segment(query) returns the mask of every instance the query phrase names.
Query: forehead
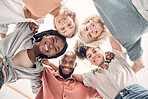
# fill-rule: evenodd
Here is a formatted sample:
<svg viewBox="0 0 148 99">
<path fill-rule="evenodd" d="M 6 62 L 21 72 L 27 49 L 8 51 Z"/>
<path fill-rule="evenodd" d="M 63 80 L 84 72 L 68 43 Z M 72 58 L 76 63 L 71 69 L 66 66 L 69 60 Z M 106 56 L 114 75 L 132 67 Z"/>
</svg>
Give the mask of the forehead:
<svg viewBox="0 0 148 99">
<path fill-rule="evenodd" d="M 95 52 L 96 50 L 99 51 L 101 50 L 98 48 L 91 47 L 87 49 L 86 52 L 86 56 L 88 54 L 92 54 L 94 50 Z"/>
<path fill-rule="evenodd" d="M 76 60 L 76 55 L 72 53 L 66 53 L 63 58 L 64 59 L 72 60 Z"/>
</svg>

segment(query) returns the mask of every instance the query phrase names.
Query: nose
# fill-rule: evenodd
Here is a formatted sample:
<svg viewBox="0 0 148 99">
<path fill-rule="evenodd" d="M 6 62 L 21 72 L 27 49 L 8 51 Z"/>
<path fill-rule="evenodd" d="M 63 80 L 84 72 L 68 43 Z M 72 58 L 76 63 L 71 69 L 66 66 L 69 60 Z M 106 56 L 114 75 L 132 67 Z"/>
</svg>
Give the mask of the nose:
<svg viewBox="0 0 148 99">
<path fill-rule="evenodd" d="M 55 46 L 52 44 L 49 45 L 50 49 L 51 49 Z"/>
</svg>

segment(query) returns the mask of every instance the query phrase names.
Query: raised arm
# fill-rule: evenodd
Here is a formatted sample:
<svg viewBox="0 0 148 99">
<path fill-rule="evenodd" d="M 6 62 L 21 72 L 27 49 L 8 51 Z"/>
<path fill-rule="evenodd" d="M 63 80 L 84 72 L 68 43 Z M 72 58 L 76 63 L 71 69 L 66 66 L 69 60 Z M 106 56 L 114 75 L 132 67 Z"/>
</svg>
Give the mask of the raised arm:
<svg viewBox="0 0 148 99">
<path fill-rule="evenodd" d="M 118 51 L 122 52 L 122 47 L 120 43 L 111 36 L 109 38 L 112 49 L 118 50 Z"/>
<path fill-rule="evenodd" d="M 44 64 L 50 66 L 52 69 L 57 70 L 59 69 L 59 66 L 56 65 L 51 62 L 47 59 L 43 58 L 41 61 L 42 66 Z"/>
<path fill-rule="evenodd" d="M 83 82 L 83 80 L 82 75 L 78 74 L 74 74 L 71 76 L 77 80 L 75 81 Z"/>
<path fill-rule="evenodd" d="M 133 61 L 133 64 L 131 65 L 132 67 L 135 72 L 136 73 L 143 68 L 144 68 L 144 64 L 142 59 L 140 59 L 136 61 Z M 122 47 L 118 41 L 116 40 L 111 36 L 109 37 L 110 43 L 112 48 L 120 51 L 121 53 L 122 51 Z"/>
</svg>

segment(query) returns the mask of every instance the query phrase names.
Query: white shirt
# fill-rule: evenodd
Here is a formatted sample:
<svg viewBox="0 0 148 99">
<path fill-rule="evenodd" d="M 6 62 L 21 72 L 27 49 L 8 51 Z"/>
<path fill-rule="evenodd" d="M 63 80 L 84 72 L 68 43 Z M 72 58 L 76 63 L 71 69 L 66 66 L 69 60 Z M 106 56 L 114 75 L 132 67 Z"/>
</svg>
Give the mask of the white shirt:
<svg viewBox="0 0 148 99">
<path fill-rule="evenodd" d="M 94 88 L 99 92 L 101 96 L 102 96 L 106 99 L 114 99 L 116 95 L 117 95 L 119 91 L 133 84 L 137 84 L 137 81 L 135 73 L 129 64 L 127 63 L 126 58 L 127 53 L 123 52 L 120 52 L 116 50 L 113 50 L 113 52 L 115 55 L 114 59 L 113 59 L 109 65 L 109 66 L 104 69 L 98 68 L 99 69 L 95 72 L 91 72 L 93 71 L 86 73 L 82 74 L 84 85 L 93 87 Z"/>
<path fill-rule="evenodd" d="M 148 0 L 132 0 L 133 5 L 134 5 L 140 14 L 148 21 Z"/>
<path fill-rule="evenodd" d="M 20 22 L 27 22 L 34 21 L 34 19 L 29 18 L 25 18 L 23 8 L 23 4 L 21 0 L 0 0 L 0 33 L 6 33 L 8 30 L 8 25 L 11 24 L 16 24 Z M 35 20 L 35 23 L 39 24 L 43 23 L 43 18 L 42 18 Z"/>
</svg>

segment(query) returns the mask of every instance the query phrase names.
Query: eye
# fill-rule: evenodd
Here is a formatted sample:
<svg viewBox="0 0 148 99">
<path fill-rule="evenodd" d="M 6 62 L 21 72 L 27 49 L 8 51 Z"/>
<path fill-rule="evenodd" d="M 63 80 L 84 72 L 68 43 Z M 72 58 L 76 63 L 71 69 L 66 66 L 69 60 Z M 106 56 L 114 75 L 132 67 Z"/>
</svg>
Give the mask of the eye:
<svg viewBox="0 0 148 99">
<path fill-rule="evenodd" d="M 71 23 L 69 23 L 68 26 L 71 26 Z"/>
<path fill-rule="evenodd" d="M 70 61 L 70 64 L 74 64 L 74 62 L 72 61 Z"/>
<path fill-rule="evenodd" d="M 92 58 L 91 57 L 91 55 L 88 55 L 88 59 Z"/>
<path fill-rule="evenodd" d="M 88 31 L 88 28 L 86 26 L 86 31 Z"/>
<path fill-rule="evenodd" d="M 66 63 L 66 61 L 64 60 L 62 60 L 62 63 Z"/>
<path fill-rule="evenodd" d="M 57 48 L 55 48 L 55 52 L 57 52 Z"/>
<path fill-rule="evenodd" d="M 90 35 L 92 34 L 87 35 L 89 36 L 89 38 L 93 37 Z"/>
<path fill-rule="evenodd" d="M 97 52 L 95 51 L 92 53 L 95 54 Z"/>
<path fill-rule="evenodd" d="M 64 28 L 64 27 L 60 29 L 62 30 L 66 29 Z"/>
</svg>

